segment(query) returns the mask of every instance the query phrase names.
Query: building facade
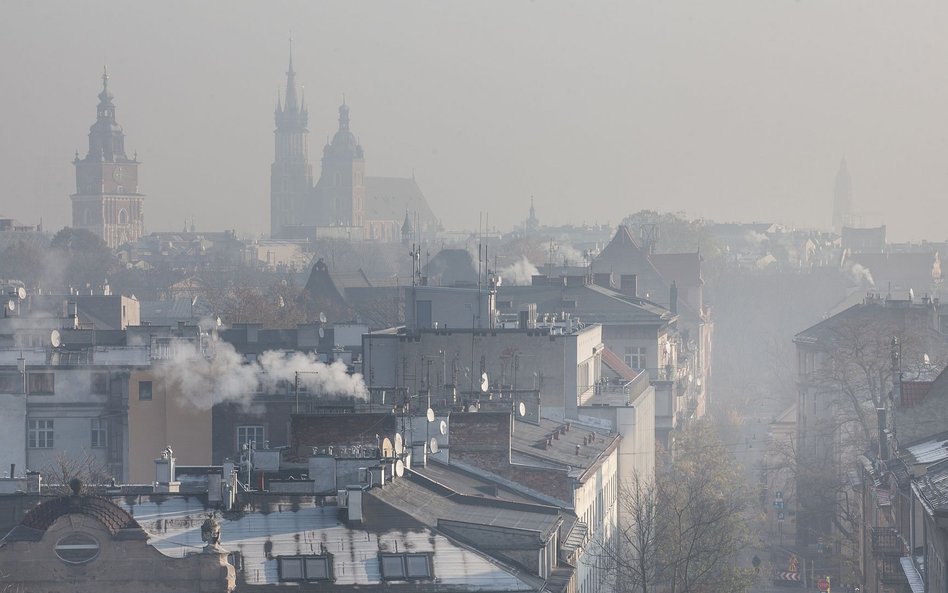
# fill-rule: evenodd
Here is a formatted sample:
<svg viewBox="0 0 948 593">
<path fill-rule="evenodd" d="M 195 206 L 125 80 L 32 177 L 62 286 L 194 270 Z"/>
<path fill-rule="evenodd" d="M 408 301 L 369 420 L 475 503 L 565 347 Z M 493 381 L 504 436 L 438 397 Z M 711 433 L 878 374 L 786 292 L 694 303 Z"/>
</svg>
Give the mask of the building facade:
<svg viewBox="0 0 948 593">
<path fill-rule="evenodd" d="M 88 154 L 81 160 L 77 151 L 74 161 L 76 172 L 76 192 L 71 196 L 72 206 L 72 226 L 90 231 L 102 238 L 109 247 L 114 249 L 126 243 L 138 240 L 144 233 L 144 195 L 139 193 L 137 153 L 130 159 L 125 152 L 123 128 L 117 123 L 113 95 L 109 87 L 109 76 L 105 71 L 102 77 L 103 89 L 98 96 L 97 121 L 90 127 Z"/>
</svg>

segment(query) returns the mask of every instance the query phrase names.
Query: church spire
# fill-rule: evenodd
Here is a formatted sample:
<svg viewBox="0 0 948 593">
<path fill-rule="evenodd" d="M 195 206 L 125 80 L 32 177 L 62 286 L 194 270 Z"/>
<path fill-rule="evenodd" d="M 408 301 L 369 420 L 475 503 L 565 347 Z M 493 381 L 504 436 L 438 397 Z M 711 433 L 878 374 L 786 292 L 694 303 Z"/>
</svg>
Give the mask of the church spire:
<svg viewBox="0 0 948 593">
<path fill-rule="evenodd" d="M 287 79 L 286 83 L 285 104 L 284 110 L 290 113 L 294 113 L 298 110 L 298 106 L 295 81 L 295 72 L 293 67 L 292 44 L 292 38 L 290 38 L 289 63 L 286 75 Z"/>
<path fill-rule="evenodd" d="M 104 64 L 102 78 L 103 89 L 98 96 L 100 102 L 99 106 L 101 107 L 110 106 L 112 102 L 113 96 L 108 86 L 109 77 L 107 68 Z"/>
<path fill-rule="evenodd" d="M 853 221 L 852 184 L 845 157 L 843 158 L 838 169 L 835 181 L 833 213 L 833 223 L 834 229 L 837 233 L 841 232 L 842 227 L 851 225 Z"/>
<path fill-rule="evenodd" d="M 339 108 L 339 131 L 348 131 L 350 122 L 349 115 L 349 108 L 346 103 L 343 97 L 343 102 Z"/>
</svg>

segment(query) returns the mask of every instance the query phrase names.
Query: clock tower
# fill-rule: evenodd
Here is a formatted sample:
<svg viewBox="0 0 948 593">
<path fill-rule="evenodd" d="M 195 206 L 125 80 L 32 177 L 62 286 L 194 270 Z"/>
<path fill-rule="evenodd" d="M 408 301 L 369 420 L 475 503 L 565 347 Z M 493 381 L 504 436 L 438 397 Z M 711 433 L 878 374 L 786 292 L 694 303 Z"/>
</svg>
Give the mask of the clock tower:
<svg viewBox="0 0 948 593">
<path fill-rule="evenodd" d="M 109 76 L 105 70 L 102 75 L 103 91 L 98 95 L 97 120 L 90 128 L 88 154 L 81 160 L 77 151 L 74 163 L 76 170 L 76 193 L 71 196 L 72 206 L 72 227 L 88 230 L 102 238 L 110 248 L 114 249 L 125 243 L 136 241 L 144 234 L 143 195 L 138 192 L 138 165 L 137 154 L 130 159 L 125 154 L 123 128 L 116 122 L 113 96 L 108 86 Z"/>
</svg>

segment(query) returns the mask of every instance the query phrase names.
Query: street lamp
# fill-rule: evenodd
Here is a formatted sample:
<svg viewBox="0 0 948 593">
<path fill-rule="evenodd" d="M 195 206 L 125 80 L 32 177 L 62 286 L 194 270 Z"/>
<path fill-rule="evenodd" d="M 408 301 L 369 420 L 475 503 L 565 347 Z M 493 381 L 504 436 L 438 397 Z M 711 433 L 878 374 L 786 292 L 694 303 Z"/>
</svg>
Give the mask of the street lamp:
<svg viewBox="0 0 948 593">
<path fill-rule="evenodd" d="M 296 410 L 296 414 L 299 415 L 299 401 L 300 379 L 300 374 L 311 374 L 318 375 L 320 372 L 312 371 L 295 371 L 295 388 Z"/>
</svg>

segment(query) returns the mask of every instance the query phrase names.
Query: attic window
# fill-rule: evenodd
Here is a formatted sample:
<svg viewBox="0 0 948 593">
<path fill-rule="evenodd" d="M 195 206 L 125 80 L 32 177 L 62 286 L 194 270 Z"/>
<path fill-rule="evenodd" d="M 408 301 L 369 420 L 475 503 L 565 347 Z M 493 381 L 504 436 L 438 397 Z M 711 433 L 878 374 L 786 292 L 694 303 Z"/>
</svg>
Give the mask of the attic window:
<svg viewBox="0 0 948 593">
<path fill-rule="evenodd" d="M 62 561 L 71 564 L 80 564 L 88 562 L 95 559 L 99 553 L 99 545 L 96 539 L 87 534 L 76 532 L 68 535 L 59 540 L 55 546 L 55 553 Z"/>
<path fill-rule="evenodd" d="M 314 556 L 279 556 L 279 580 L 284 581 L 333 581 L 332 558 L 329 554 Z"/>
<path fill-rule="evenodd" d="M 427 579 L 432 578 L 430 556 L 426 554 L 414 554 L 380 554 L 381 577 L 386 580 Z"/>
</svg>

